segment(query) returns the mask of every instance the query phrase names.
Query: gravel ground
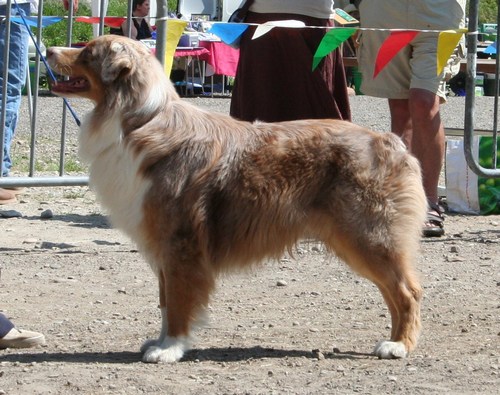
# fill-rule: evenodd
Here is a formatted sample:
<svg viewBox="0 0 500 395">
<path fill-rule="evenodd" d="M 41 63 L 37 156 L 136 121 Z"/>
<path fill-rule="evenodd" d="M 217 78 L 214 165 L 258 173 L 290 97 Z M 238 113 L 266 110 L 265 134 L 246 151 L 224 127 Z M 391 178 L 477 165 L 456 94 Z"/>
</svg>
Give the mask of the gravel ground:
<svg viewBox="0 0 500 395">
<path fill-rule="evenodd" d="M 247 273 L 222 278 L 210 307 L 211 321 L 198 332 L 194 347 L 181 362 L 171 365 L 151 365 L 140 362 L 139 346 L 144 340 L 159 334 L 156 279 L 131 242 L 109 225 L 92 192 L 85 187 L 53 187 L 49 188 L 29 188 L 17 204 L 1 208 L 18 212 L 17 218 L 0 218 L 2 233 L 0 245 L 0 308 L 22 327 L 43 332 L 48 340 L 46 345 L 37 349 L 0 351 L 0 394 L 136 394 L 140 393 L 195 394 L 347 394 L 355 393 L 462 394 L 497 394 L 500 383 L 500 274 L 500 216 L 479 217 L 448 214 L 445 237 L 424 240 L 417 264 L 424 290 L 422 313 L 423 331 L 418 348 L 408 359 L 381 361 L 370 354 L 374 344 L 390 332 L 389 315 L 378 292 L 372 284 L 354 275 L 334 257 L 327 254 L 321 245 L 313 242 L 299 244 L 293 257 L 286 256 Z M 55 173 L 51 167 L 58 154 L 61 119 L 61 99 L 43 96 L 38 103 L 36 164 L 47 174 Z M 389 118 L 385 101 L 362 96 L 352 97 L 353 121 L 378 130 L 388 130 Z M 15 146 L 16 174 L 24 175 L 29 145 L 29 125 L 25 103 Z M 441 110 L 447 127 L 463 127 L 464 98 L 451 98 Z M 85 174 L 85 169 L 76 159 L 76 125 L 68 118 L 67 149 L 75 174 Z M 478 99 L 476 128 L 487 128 L 490 122 L 493 98 Z M 230 104 L 227 98 L 190 98 L 199 106 L 226 113 Z M 77 101 L 71 103 L 80 116 L 91 107 L 89 103 Z"/>
</svg>

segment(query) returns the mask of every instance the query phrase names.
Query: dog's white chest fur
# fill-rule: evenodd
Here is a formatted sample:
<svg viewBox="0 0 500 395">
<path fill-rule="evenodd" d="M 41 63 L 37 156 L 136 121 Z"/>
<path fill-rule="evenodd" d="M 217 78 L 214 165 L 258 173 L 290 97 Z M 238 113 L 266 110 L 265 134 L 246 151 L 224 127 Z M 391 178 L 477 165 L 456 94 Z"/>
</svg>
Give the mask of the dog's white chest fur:
<svg viewBox="0 0 500 395">
<path fill-rule="evenodd" d="M 90 164 L 90 186 L 96 193 L 100 201 L 110 214 L 113 225 L 127 233 L 135 242 L 140 242 L 140 235 L 139 226 L 143 218 L 143 203 L 145 195 L 152 184 L 138 173 L 142 158 L 137 155 L 133 155 L 132 150 L 126 146 L 122 138 L 120 123 L 116 117 L 112 116 L 100 125 L 99 130 L 90 130 L 88 120 L 81 126 L 80 141 L 80 156 Z"/>
</svg>

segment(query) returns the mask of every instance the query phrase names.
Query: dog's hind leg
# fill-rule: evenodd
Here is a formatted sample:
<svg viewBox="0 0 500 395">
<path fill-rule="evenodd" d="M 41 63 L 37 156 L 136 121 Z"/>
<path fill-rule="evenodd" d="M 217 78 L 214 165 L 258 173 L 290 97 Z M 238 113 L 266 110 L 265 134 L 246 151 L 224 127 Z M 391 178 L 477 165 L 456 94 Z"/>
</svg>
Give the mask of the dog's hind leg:
<svg viewBox="0 0 500 395">
<path fill-rule="evenodd" d="M 161 332 L 158 339 L 146 342 L 140 349 L 144 352 L 142 361 L 152 363 L 168 363 L 180 360 L 190 345 L 190 333 L 194 322 L 201 314 L 208 303 L 210 291 L 212 290 L 214 282 L 210 272 L 208 273 L 195 261 L 182 261 L 169 271 L 161 270 L 160 275 L 160 303 L 162 322 Z"/>
<path fill-rule="evenodd" d="M 335 238 L 333 248 L 343 260 L 357 272 L 374 283 L 379 288 L 391 314 L 392 328 L 390 340 L 384 340 L 377 343 L 374 352 L 379 358 L 387 359 L 394 358 L 402 358 L 415 348 L 420 329 L 420 303 L 422 292 L 418 281 L 413 272 L 411 261 L 412 254 L 404 245 L 399 253 L 394 253 L 394 247 L 390 249 L 381 246 L 375 247 L 369 247 L 370 243 L 357 243 L 350 241 L 346 235 Z"/>
<path fill-rule="evenodd" d="M 418 281 L 413 274 L 404 263 L 399 262 L 389 263 L 390 272 L 372 279 L 380 290 L 389 309 L 391 315 L 392 327 L 391 336 L 390 340 L 383 340 L 378 342 L 374 350 L 375 355 L 382 359 L 397 358 L 402 358 L 415 348 L 420 330 L 420 302 L 422 295 L 422 291 Z"/>
</svg>

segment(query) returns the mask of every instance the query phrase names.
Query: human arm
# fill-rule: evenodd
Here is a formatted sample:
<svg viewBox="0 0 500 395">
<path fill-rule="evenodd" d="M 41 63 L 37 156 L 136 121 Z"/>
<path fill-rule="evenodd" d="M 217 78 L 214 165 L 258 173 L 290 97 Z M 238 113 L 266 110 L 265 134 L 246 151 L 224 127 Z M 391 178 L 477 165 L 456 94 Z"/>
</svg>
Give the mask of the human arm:
<svg viewBox="0 0 500 395">
<path fill-rule="evenodd" d="M 73 5 L 73 11 L 76 13 L 78 9 L 79 0 L 71 0 L 72 1 Z M 69 0 L 63 0 L 63 3 L 65 10 L 69 10 Z"/>
</svg>

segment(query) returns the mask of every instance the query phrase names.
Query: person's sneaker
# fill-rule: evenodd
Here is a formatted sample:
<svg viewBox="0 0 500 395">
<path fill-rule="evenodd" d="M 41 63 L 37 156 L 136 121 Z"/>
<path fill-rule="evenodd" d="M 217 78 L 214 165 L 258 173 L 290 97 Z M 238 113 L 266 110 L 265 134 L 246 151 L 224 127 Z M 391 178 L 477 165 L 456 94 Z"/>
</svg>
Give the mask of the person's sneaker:
<svg viewBox="0 0 500 395">
<path fill-rule="evenodd" d="M 12 328 L 4 337 L 0 338 L 0 349 L 13 348 L 28 348 L 37 346 L 45 344 L 45 338 L 43 334 L 37 332 L 22 330 L 16 328 Z"/>
<path fill-rule="evenodd" d="M 0 188 L 0 205 L 15 203 L 17 200 L 16 195 L 10 191 L 7 190 L 3 188 Z"/>
</svg>

